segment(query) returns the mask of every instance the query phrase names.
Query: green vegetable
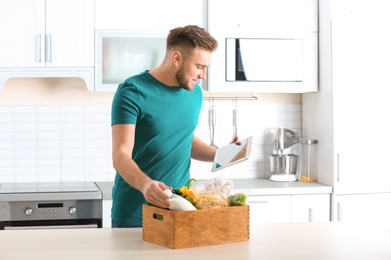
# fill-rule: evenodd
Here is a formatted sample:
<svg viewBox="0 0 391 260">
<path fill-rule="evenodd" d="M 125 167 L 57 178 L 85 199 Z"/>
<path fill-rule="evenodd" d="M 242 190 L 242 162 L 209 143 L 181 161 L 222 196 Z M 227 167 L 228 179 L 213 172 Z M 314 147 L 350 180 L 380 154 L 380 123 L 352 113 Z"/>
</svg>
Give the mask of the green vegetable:
<svg viewBox="0 0 391 260">
<path fill-rule="evenodd" d="M 247 196 L 245 194 L 241 193 L 237 193 L 229 196 L 227 202 L 228 206 L 245 206 L 246 204 Z"/>
<path fill-rule="evenodd" d="M 176 194 L 180 196 L 184 197 L 184 195 L 180 190 L 180 189 L 173 188 L 172 191 L 173 194 Z"/>
</svg>

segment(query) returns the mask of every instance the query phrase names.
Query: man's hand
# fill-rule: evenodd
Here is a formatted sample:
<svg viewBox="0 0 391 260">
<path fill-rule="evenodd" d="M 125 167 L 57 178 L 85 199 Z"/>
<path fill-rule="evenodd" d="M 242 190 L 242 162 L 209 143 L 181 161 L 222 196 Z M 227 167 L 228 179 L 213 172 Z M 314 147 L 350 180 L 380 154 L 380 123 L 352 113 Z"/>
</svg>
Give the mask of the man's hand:
<svg viewBox="0 0 391 260">
<path fill-rule="evenodd" d="M 234 136 L 231 142 L 229 143 L 235 143 L 239 141 L 239 137 L 238 136 Z"/>
<path fill-rule="evenodd" d="M 144 196 L 145 199 L 150 203 L 156 206 L 164 208 L 169 208 L 170 205 L 168 193 L 162 192 L 166 189 L 168 189 L 172 190 L 172 188 L 168 186 L 161 182 L 153 180 L 152 181 L 151 179 L 144 183 L 144 184 L 141 190 L 140 190 Z"/>
</svg>

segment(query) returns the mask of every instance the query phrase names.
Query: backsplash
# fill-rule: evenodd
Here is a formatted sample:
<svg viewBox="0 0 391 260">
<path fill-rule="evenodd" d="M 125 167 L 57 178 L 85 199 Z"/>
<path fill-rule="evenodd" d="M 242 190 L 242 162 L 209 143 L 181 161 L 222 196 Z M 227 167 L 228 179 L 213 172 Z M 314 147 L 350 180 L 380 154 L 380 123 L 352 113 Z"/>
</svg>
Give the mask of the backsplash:
<svg viewBox="0 0 391 260">
<path fill-rule="evenodd" d="M 113 181 L 115 171 L 112 167 L 111 148 L 110 105 L 93 105 L 36 105 L 0 106 L 0 183 L 79 181 Z M 227 169 L 213 173 L 210 172 L 211 164 L 192 160 L 191 173 L 193 178 L 213 178 L 221 175 L 224 178 L 269 178 L 270 174 L 269 157 L 275 129 L 282 126 L 297 130 L 301 136 L 301 104 L 283 103 L 266 103 L 240 100 L 236 103 L 224 101 L 213 101 L 216 111 L 216 122 L 215 143 L 219 146 L 228 144 L 233 136 L 232 111 L 235 104 L 237 108 L 238 135 L 242 138 L 253 135 L 253 146 L 250 159 Z M 208 121 L 208 109 L 212 101 L 205 100 L 200 117 L 199 126 L 196 131 L 197 135 L 210 144 Z"/>
</svg>

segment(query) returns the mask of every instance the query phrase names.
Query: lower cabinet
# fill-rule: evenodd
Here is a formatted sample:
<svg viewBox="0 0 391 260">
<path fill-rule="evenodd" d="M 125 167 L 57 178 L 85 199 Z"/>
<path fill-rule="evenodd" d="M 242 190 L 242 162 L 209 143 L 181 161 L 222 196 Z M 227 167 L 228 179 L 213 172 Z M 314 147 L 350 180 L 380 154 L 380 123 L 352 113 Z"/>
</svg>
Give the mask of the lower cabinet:
<svg viewBox="0 0 391 260">
<path fill-rule="evenodd" d="M 304 194 L 302 195 L 270 195 L 248 196 L 247 203 L 250 207 L 250 226 L 253 228 L 264 223 L 278 223 L 301 222 L 313 222 L 330 221 L 330 194 Z M 112 199 L 104 199 L 102 202 L 102 207 L 103 227 L 111 227 L 111 215 Z M 352 217 L 347 208 L 346 217 L 348 218 Z M 391 213 L 388 213 L 388 219 L 391 219 Z M 391 195 L 388 201 L 391 199 Z M 385 205 L 391 205 L 389 203 Z"/>
<path fill-rule="evenodd" d="M 107 227 L 111 227 L 111 215 L 112 199 L 103 199 L 102 202 L 102 226 L 103 228 Z"/>
<path fill-rule="evenodd" d="M 331 203 L 330 198 L 330 194 L 313 194 L 309 195 L 292 195 L 292 217 L 291 222 L 325 222 L 330 221 L 330 207 Z"/>
<path fill-rule="evenodd" d="M 379 224 L 391 227 L 391 193 L 375 193 L 371 194 L 365 194 L 343 195 L 336 195 L 335 200 L 333 212 L 333 219 L 338 221 L 353 222 L 359 222 L 363 224 L 368 223 L 374 224 Z"/>
<path fill-rule="evenodd" d="M 330 221 L 330 194 L 304 194 L 302 195 L 293 195 L 253 196 L 248 196 L 248 203 L 250 206 L 250 224 L 252 228 L 263 223 L 277 223 L 300 222 L 313 222 Z"/>
<path fill-rule="evenodd" d="M 291 195 L 275 195 L 271 196 L 248 196 L 247 204 L 250 206 L 250 227 L 255 227 L 263 223 L 278 223 L 291 222 Z"/>
</svg>

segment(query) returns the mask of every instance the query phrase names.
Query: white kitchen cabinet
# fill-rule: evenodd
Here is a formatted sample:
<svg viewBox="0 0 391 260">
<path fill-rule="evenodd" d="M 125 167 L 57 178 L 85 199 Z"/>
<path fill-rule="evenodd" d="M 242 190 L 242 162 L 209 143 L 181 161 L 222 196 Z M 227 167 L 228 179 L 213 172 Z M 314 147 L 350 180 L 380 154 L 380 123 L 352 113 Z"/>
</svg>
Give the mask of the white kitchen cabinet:
<svg viewBox="0 0 391 260">
<path fill-rule="evenodd" d="M 291 222 L 291 195 L 273 195 L 271 196 L 248 196 L 247 203 L 250 207 L 250 227 L 252 228 L 257 226 L 263 223 L 284 223 Z"/>
<path fill-rule="evenodd" d="M 389 149 L 391 142 L 382 126 L 388 123 L 391 106 L 387 90 L 389 82 L 389 77 L 391 54 L 391 33 L 388 27 L 391 22 L 391 18 L 387 12 L 389 3 L 385 0 L 362 0 L 358 1 L 350 0 L 320 0 L 319 5 L 319 37 L 320 85 L 318 93 L 303 94 L 302 98 L 303 124 L 303 135 L 307 138 L 314 138 L 318 140 L 318 182 L 333 186 L 333 198 L 343 198 L 339 195 L 348 195 L 391 192 L 391 176 L 384 166 L 389 159 Z M 332 220 L 338 220 L 337 205 L 339 199 L 332 199 Z M 375 199 L 374 195 L 367 198 L 372 201 L 372 208 L 381 210 Z M 346 200 L 344 208 L 355 208 L 353 200 Z M 376 222 L 376 217 L 371 219 Z"/>
<path fill-rule="evenodd" d="M 330 194 L 308 194 L 304 195 L 292 195 L 292 222 L 325 222 L 330 221 Z"/>
<path fill-rule="evenodd" d="M 70 0 L 66 1 L 54 0 L 14 0 L 12 1 L 2 1 L 2 5 L 0 9 L 0 36 L 2 40 L 0 42 L 0 67 L 4 67 L 8 68 L 13 67 L 26 67 L 30 68 L 35 67 L 94 67 L 94 1 L 90 0 Z"/>
<path fill-rule="evenodd" d="M 252 196 L 254 195 L 248 196 L 247 202 L 250 207 L 250 227 L 257 226 L 263 223 L 278 223 L 301 222 L 315 222 L 330 221 L 330 194 L 294 194 L 292 195 L 288 195 Z"/>
<path fill-rule="evenodd" d="M 112 203 L 112 199 L 103 199 L 102 202 L 102 227 L 110 228 L 111 226 L 111 213 Z"/>
<path fill-rule="evenodd" d="M 175 27 L 193 24 L 204 27 L 206 23 L 205 0 L 186 1 L 180 0 L 168 0 L 164 1 L 158 0 L 139 1 L 117 0 L 96 0 L 96 30 L 134 30 L 141 31 L 145 30 L 162 31 L 167 31 Z"/>
<path fill-rule="evenodd" d="M 213 56 L 208 78 L 208 90 L 215 92 L 258 92 L 281 93 L 297 93 L 317 91 L 318 23 L 318 0 L 243 0 L 239 2 L 235 0 L 209 0 L 208 5 L 208 30 L 219 41 L 219 46 Z M 280 59 L 279 54 L 291 47 L 290 52 Z M 245 47 L 250 39 L 257 39 L 257 41 L 251 41 L 249 51 Z M 297 74 L 293 76 L 287 74 L 292 73 L 297 69 Z M 285 70 L 281 64 L 290 64 Z M 262 54 L 261 48 L 269 50 Z M 278 49 L 279 44 L 284 44 L 283 48 Z M 245 57 L 257 57 L 253 60 Z M 275 67 L 273 63 L 280 64 Z M 241 42 L 239 48 L 239 38 Z"/>
<path fill-rule="evenodd" d="M 352 222 L 358 222 L 364 224 L 368 223 L 373 224 L 378 224 L 385 225 L 391 227 L 391 193 L 377 193 L 372 194 L 341 195 L 335 197 L 336 202 L 334 207 L 335 219 L 339 221 Z"/>
</svg>

